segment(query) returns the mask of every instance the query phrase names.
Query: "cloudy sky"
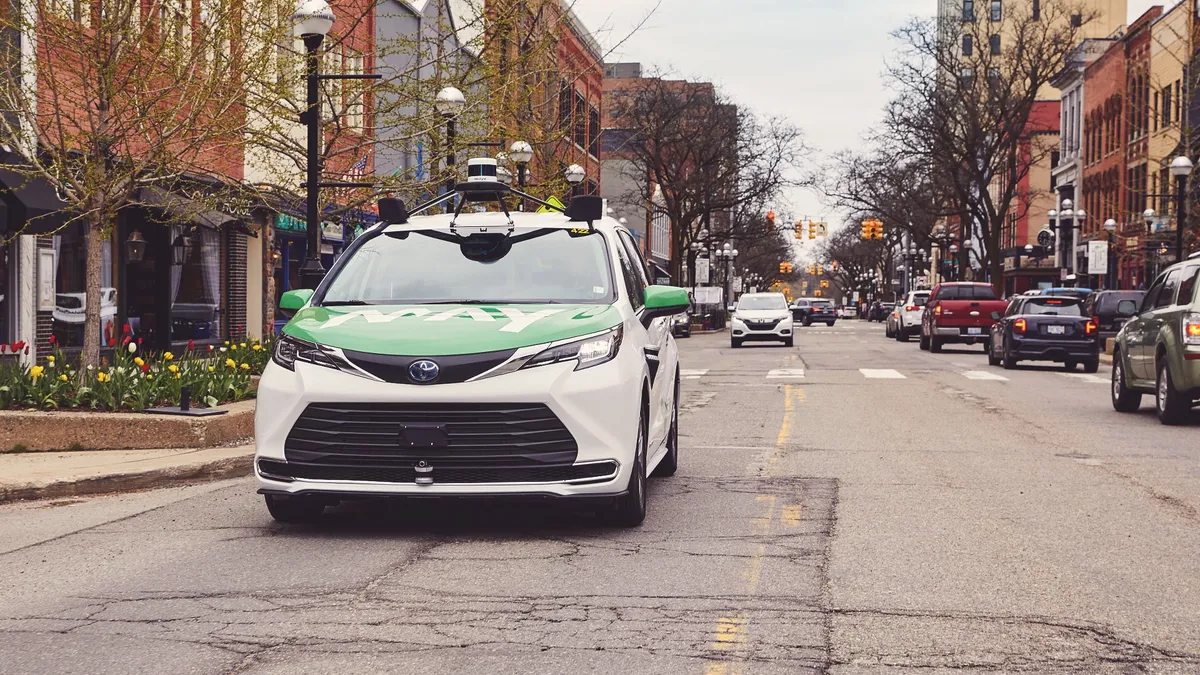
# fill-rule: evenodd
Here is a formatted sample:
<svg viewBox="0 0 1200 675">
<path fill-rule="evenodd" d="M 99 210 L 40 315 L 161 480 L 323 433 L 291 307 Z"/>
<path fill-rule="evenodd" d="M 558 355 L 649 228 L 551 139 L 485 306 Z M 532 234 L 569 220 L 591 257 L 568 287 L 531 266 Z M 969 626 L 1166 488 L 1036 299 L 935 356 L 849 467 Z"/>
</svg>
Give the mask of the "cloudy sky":
<svg viewBox="0 0 1200 675">
<path fill-rule="evenodd" d="M 880 76 L 885 58 L 896 48 L 888 34 L 910 16 L 935 14 L 937 0 L 744 0 L 663 0 L 648 22 L 630 37 L 630 32 L 660 0 L 575 0 L 576 11 L 607 50 L 615 48 L 608 61 L 637 61 L 689 78 L 713 81 L 739 103 L 764 114 L 787 116 L 804 129 L 809 144 L 822 152 L 857 146 L 864 130 L 876 123 L 887 97 Z M 789 197 L 792 210 L 800 217 L 830 217 L 816 196 L 799 191 Z M 1134 19 L 1155 2 L 1148 0 L 1129 0 L 1129 13 Z M 615 43 L 628 36 L 618 48 Z"/>
</svg>

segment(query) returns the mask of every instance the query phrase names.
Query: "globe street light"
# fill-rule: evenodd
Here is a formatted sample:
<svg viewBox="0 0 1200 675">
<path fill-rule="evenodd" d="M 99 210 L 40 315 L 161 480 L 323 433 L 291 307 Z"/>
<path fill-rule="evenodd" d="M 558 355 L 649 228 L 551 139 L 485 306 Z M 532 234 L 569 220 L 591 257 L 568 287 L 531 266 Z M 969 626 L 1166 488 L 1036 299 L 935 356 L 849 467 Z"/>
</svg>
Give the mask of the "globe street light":
<svg viewBox="0 0 1200 675">
<path fill-rule="evenodd" d="M 447 86 L 438 92 L 434 104 L 435 111 L 445 119 L 447 148 L 446 163 L 449 175 L 446 180 L 446 193 L 454 190 L 456 180 L 454 169 L 456 162 L 456 155 L 454 146 L 456 135 L 456 119 L 466 104 L 465 96 L 458 88 Z M 454 207 L 453 200 L 449 200 L 446 205 L 446 212 L 451 213 Z"/>
<path fill-rule="evenodd" d="M 522 140 L 518 140 L 512 144 L 509 150 L 509 157 L 517 164 L 518 174 L 518 185 L 523 190 L 526 184 L 528 163 L 532 160 L 534 153 L 532 146 L 527 142 Z"/>
<path fill-rule="evenodd" d="M 296 7 L 291 19 L 305 46 L 306 108 L 300 119 L 306 126 L 307 137 L 306 160 L 306 226 L 307 244 L 306 259 L 300 270 L 302 288 L 316 289 L 325 273 L 320 257 L 320 226 L 319 195 L 321 170 L 320 153 L 320 108 L 319 103 L 320 73 L 319 49 L 324 39 L 331 29 L 335 20 L 335 15 L 326 0 L 306 0 Z"/>
<path fill-rule="evenodd" d="M 586 177 L 586 172 L 584 168 L 577 164 L 572 164 L 564 170 L 564 175 L 567 181 L 571 186 L 571 195 L 574 196 L 579 185 Z"/>
<path fill-rule="evenodd" d="M 1171 162 L 1170 171 L 1176 179 L 1176 211 L 1177 215 L 1176 230 L 1176 262 L 1184 261 L 1184 239 L 1183 235 L 1186 224 L 1187 216 L 1186 187 L 1187 181 L 1194 168 L 1193 162 L 1187 156 L 1178 156 Z"/>
</svg>

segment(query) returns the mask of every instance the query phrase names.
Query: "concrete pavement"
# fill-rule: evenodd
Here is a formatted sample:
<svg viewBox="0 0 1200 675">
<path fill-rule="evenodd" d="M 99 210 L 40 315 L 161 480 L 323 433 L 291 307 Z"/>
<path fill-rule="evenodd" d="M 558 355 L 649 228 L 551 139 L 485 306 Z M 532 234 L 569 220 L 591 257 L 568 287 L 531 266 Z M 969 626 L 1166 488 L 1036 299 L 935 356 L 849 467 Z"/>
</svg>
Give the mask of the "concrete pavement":
<svg viewBox="0 0 1200 675">
<path fill-rule="evenodd" d="M 651 480 L 649 519 L 637 530 L 614 530 L 559 506 L 424 501 L 343 506 L 312 527 L 285 527 L 271 522 L 248 479 L 133 494 L 0 506 L 0 673 L 131 673 L 140 671 L 214 673 L 588 673 L 601 669 L 637 674 L 1013 672 L 1061 673 L 1200 672 L 1200 426 L 1162 428 L 1149 412 L 1120 416 L 1109 407 L 1105 371 L 1093 376 L 1041 368 L 990 369 L 979 347 L 935 355 L 883 338 L 879 324 L 843 323 L 800 330 L 795 349 L 765 345 L 732 350 L 726 333 L 682 339 L 681 469 L 675 478 Z"/>
</svg>

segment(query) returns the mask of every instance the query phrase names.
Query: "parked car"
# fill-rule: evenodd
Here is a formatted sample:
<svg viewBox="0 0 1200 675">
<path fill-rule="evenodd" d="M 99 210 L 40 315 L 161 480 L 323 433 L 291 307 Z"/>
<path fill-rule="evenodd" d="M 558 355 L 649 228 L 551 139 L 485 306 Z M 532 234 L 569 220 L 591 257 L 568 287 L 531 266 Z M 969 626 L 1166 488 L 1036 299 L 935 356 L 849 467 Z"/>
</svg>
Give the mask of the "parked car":
<svg viewBox="0 0 1200 675">
<path fill-rule="evenodd" d="M 731 348 L 740 348 L 745 341 L 780 341 L 790 347 L 794 345 L 793 328 L 793 318 L 783 293 L 747 293 L 740 296 L 732 318 Z"/>
<path fill-rule="evenodd" d="M 888 336 L 892 337 L 901 342 L 907 342 L 910 337 L 920 332 L 923 309 L 929 299 L 930 291 L 914 291 L 907 294 L 903 301 L 897 304 L 888 319 L 889 323 Z"/>
<path fill-rule="evenodd" d="M 837 311 L 837 316 L 846 319 L 853 319 L 858 317 L 858 308 L 853 305 L 846 305 L 841 307 Z"/>
<path fill-rule="evenodd" d="M 930 298 L 923 311 L 920 338 L 921 349 L 939 353 L 945 343 L 961 343 L 971 345 L 982 342 L 987 352 L 990 347 L 990 329 L 994 322 L 990 315 L 1007 311 L 1009 303 L 998 299 L 994 288 L 988 283 L 959 282 L 937 284 L 931 291 Z"/>
<path fill-rule="evenodd" d="M 676 315 L 671 319 L 672 331 L 675 337 L 690 337 L 691 315 L 691 308 L 689 310 L 680 314 Z"/>
<path fill-rule="evenodd" d="M 1088 296 L 1084 303 L 1084 315 L 1091 316 L 1099 326 L 1098 335 L 1099 343 L 1103 347 L 1109 338 L 1114 338 L 1123 324 L 1130 318 L 1136 315 L 1146 292 L 1138 289 L 1126 291 L 1099 291 Z"/>
<path fill-rule="evenodd" d="M 830 326 L 834 326 L 838 316 L 834 305 L 832 301 L 820 298 L 798 298 L 791 306 L 793 320 L 809 327 L 814 322 L 823 322 Z"/>
<path fill-rule="evenodd" d="M 1098 324 L 1084 312 L 1083 304 L 1079 298 L 1064 296 L 1041 296 L 1013 298 L 1004 314 L 995 311 L 991 318 L 997 322 L 992 328 L 988 355 L 989 363 L 994 366 L 1003 364 L 1004 369 L 1013 369 L 1021 361 L 1050 361 L 1064 364 L 1065 371 L 1073 371 L 1081 362 L 1086 373 L 1096 373 L 1099 367 Z"/>
<path fill-rule="evenodd" d="M 868 315 L 868 320 L 874 322 L 885 322 L 895 305 L 894 303 L 880 303 L 872 305 Z"/>
<path fill-rule="evenodd" d="M 1112 405 L 1118 412 L 1133 412 L 1139 409 L 1143 393 L 1154 393 L 1158 418 L 1165 424 L 1184 423 L 1200 395 L 1200 258 L 1193 257 L 1166 269 L 1149 287 L 1136 316 L 1129 319 L 1118 332 L 1113 358 L 1112 383 Z"/>
</svg>

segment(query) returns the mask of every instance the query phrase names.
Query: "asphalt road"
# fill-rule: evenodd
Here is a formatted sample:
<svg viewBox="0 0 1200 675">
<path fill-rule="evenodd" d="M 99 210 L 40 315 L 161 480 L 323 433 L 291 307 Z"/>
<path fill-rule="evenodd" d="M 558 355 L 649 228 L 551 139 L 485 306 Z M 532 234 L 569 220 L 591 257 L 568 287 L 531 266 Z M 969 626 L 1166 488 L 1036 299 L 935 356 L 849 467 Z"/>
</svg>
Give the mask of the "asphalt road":
<svg viewBox="0 0 1200 675">
<path fill-rule="evenodd" d="M 0 507 L 0 673 L 589 673 L 735 675 L 754 673 L 1200 673 L 1200 420 L 1185 428 L 1162 428 L 1150 413 L 1120 416 L 1108 405 L 1107 373 L 1066 375 L 1049 368 L 990 369 L 978 347 L 934 355 L 883 338 L 880 326 L 850 322 L 802 329 L 794 349 L 766 345 L 732 350 L 725 334 L 681 340 L 685 372 L 680 473 L 651 483 L 649 520 L 639 530 L 608 530 L 588 516 L 545 505 L 359 504 L 332 512 L 319 526 L 285 527 L 270 521 L 249 479 L 126 495 Z"/>
</svg>

